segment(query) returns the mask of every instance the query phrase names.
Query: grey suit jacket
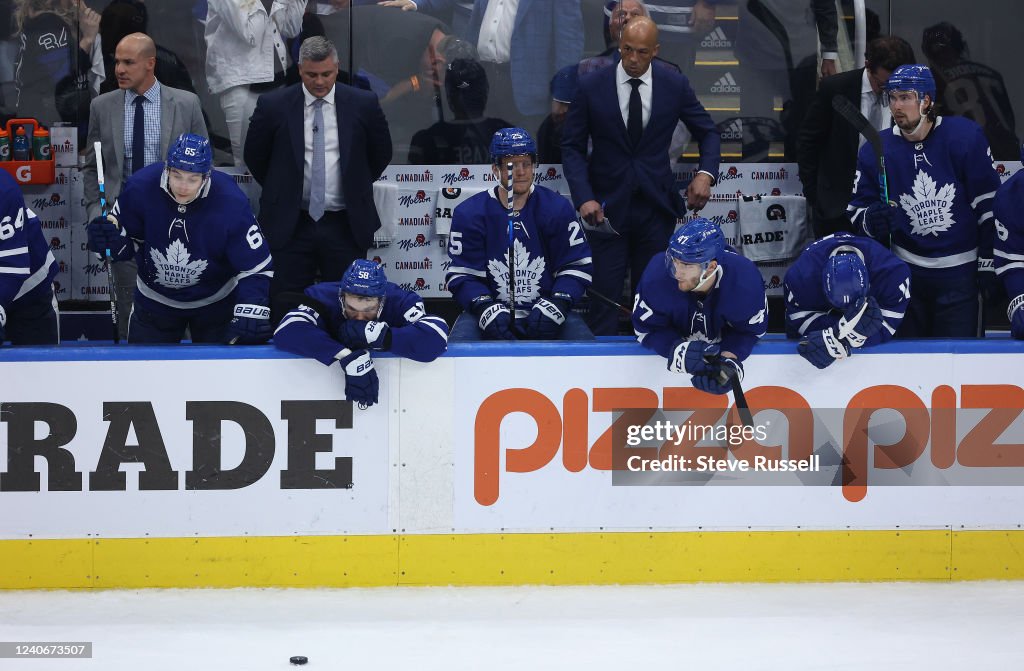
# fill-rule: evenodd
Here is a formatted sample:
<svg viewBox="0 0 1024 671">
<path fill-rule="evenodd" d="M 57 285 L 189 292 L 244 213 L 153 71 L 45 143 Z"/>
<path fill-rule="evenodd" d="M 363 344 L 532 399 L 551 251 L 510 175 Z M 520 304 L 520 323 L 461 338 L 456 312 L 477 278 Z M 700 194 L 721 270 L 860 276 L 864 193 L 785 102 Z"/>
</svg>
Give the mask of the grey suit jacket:
<svg viewBox="0 0 1024 671">
<path fill-rule="evenodd" d="M 88 221 L 101 214 L 95 158 L 94 143 L 98 141 L 102 142 L 102 153 L 105 182 L 105 196 L 109 209 L 117 198 L 123 185 L 122 169 L 125 157 L 124 134 L 124 111 L 125 91 L 119 89 L 101 95 L 93 99 L 90 106 L 90 121 L 83 173 Z M 196 95 L 190 92 L 161 85 L 161 121 L 160 156 L 165 157 L 170 142 L 183 133 L 192 133 L 208 137 L 199 99 Z"/>
</svg>

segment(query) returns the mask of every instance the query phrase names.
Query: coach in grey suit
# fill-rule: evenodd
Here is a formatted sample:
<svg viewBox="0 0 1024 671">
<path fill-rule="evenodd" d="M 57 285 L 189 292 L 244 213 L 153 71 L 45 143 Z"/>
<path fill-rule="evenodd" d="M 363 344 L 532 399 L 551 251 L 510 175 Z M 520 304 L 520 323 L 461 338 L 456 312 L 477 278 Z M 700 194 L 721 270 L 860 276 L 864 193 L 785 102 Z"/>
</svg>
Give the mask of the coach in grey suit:
<svg viewBox="0 0 1024 671">
<path fill-rule="evenodd" d="M 140 167 L 164 160 L 170 142 L 184 132 L 208 137 L 199 99 L 194 93 L 164 86 L 155 78 L 156 49 L 152 38 L 142 33 L 134 33 L 123 38 L 116 48 L 114 73 L 117 79 L 118 89 L 101 95 L 91 101 L 90 120 L 83 173 L 88 222 L 100 214 L 99 192 L 93 143 L 101 141 L 105 184 L 105 197 L 109 208 L 113 204 L 134 167 Z M 128 320 L 136 278 L 136 263 L 132 261 L 113 264 L 121 337 L 126 339 Z M 136 143 L 135 130 L 140 125 L 144 131 L 142 144 Z M 142 158 L 137 161 L 133 151 L 136 146 L 143 146 Z"/>
</svg>

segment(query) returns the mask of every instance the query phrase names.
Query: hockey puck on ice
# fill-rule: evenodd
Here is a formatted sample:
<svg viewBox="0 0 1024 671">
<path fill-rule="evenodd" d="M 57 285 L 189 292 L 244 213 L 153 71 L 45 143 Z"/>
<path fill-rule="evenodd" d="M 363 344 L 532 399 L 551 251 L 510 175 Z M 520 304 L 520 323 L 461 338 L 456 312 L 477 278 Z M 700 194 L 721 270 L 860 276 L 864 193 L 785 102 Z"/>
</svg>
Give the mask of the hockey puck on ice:
<svg viewBox="0 0 1024 671">
<path fill-rule="evenodd" d="M 307 657 L 303 656 L 292 656 L 289 660 L 291 664 L 296 665 L 305 665 L 308 661 Z"/>
</svg>

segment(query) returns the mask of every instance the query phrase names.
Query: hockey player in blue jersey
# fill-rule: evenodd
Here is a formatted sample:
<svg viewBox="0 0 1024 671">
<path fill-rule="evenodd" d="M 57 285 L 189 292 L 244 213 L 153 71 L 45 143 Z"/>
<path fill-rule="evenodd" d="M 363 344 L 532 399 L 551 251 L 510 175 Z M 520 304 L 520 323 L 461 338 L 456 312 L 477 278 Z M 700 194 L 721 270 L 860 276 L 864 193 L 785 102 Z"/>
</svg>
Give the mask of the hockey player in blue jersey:
<svg viewBox="0 0 1024 671">
<path fill-rule="evenodd" d="M 902 337 L 972 337 L 978 335 L 979 289 L 986 293 L 995 283 L 992 260 L 992 202 L 999 183 L 985 136 L 979 125 L 965 118 L 936 116 L 934 111 L 935 83 L 928 67 L 921 65 L 898 66 L 884 88 L 896 126 L 882 134 L 889 203 L 880 192 L 878 163 L 868 142 L 859 152 L 853 199 L 847 210 L 855 229 L 885 244 L 910 267 L 914 293 L 898 335 Z"/>
<path fill-rule="evenodd" d="M 762 277 L 753 262 L 727 248 L 723 234 L 717 225 L 705 218 L 697 218 L 683 225 L 670 238 L 666 252 L 654 256 L 642 274 L 634 301 L 632 323 L 639 342 L 667 359 L 668 371 L 690 374 L 692 386 L 708 393 L 725 395 L 729 390 L 731 377 L 738 376 L 742 381 L 743 363 L 767 328 L 767 304 Z"/>
<path fill-rule="evenodd" d="M 910 271 L 908 265 L 879 243 L 866 237 L 837 233 L 808 244 L 785 275 L 783 290 L 785 299 L 787 336 L 800 339 L 798 353 L 821 370 L 838 360 L 846 358 L 856 349 L 885 342 L 892 338 L 904 317 L 910 297 Z"/>
<path fill-rule="evenodd" d="M 340 282 L 324 282 L 313 285 L 291 301 L 298 305 L 284 316 L 274 335 L 274 345 L 283 350 L 315 359 L 328 366 L 338 362 L 345 375 L 345 397 L 366 407 L 378 401 L 378 383 L 371 352 L 385 351 L 420 362 L 431 362 L 446 351 L 449 330 L 443 319 L 426 313 L 423 302 L 417 294 L 388 281 L 381 266 L 369 260 L 358 259 L 347 269 Z"/>
<path fill-rule="evenodd" d="M 57 273 L 58 267 L 36 216 L 25 204 L 23 195 L 16 181 L 5 170 L 0 170 L 0 346 L 8 339 L 15 345 L 57 345 L 59 341 L 59 318 L 53 287 L 53 280 Z"/>
<path fill-rule="evenodd" d="M 592 339 L 593 335 L 579 316 L 572 311 L 592 281 L 592 263 L 590 247 L 572 206 L 566 198 L 551 190 L 533 184 L 536 146 L 531 136 L 522 128 L 505 128 L 494 133 L 490 148 L 493 173 L 500 183 L 495 188 L 471 197 L 456 208 L 451 226 L 448 249 L 451 265 L 446 277 L 447 287 L 464 311 L 452 328 L 452 340 L 505 339 Z M 515 316 L 509 308 L 509 218 L 506 184 L 508 161 L 513 164 L 514 263 L 515 267 Z"/>
<path fill-rule="evenodd" d="M 207 138 L 184 133 L 168 148 L 167 161 L 145 167 L 131 177 L 107 217 L 94 217 L 88 228 L 90 250 L 103 254 L 109 249 L 115 262 L 136 257 L 139 271 L 128 335 L 129 343 L 179 343 L 188 327 L 194 343 L 264 344 L 272 335 L 268 298 L 272 266 L 269 248 L 244 194 L 229 175 L 212 170 L 212 152 Z"/>
<path fill-rule="evenodd" d="M 994 263 L 996 272 L 1004 284 L 1009 298 L 1007 317 L 1010 321 L 1011 333 L 1014 338 L 1024 339 L 1024 170 L 1020 170 L 998 189 L 993 205 L 996 232 L 995 239 Z M 1024 146 L 1022 146 L 1021 159 L 1024 164 Z"/>
</svg>

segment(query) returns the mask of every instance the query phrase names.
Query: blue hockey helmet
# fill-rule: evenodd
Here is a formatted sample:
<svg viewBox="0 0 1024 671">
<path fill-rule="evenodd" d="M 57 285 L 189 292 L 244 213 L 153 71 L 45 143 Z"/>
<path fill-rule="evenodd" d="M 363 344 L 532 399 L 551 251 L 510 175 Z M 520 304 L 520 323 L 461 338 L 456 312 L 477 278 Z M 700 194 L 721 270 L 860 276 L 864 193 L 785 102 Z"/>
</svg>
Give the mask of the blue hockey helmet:
<svg viewBox="0 0 1024 671">
<path fill-rule="evenodd" d="M 706 218 L 700 217 L 689 221 L 671 235 L 665 255 L 666 268 L 671 276 L 675 278 L 675 271 L 674 260 L 689 264 L 700 264 L 702 271 L 706 270 L 711 261 L 718 258 L 725 249 L 725 238 L 719 226 Z"/>
<path fill-rule="evenodd" d="M 867 295 L 869 287 L 869 279 L 866 265 L 859 254 L 849 251 L 834 254 L 827 260 L 823 269 L 823 287 L 826 298 L 833 307 L 844 310 Z"/>
<path fill-rule="evenodd" d="M 345 272 L 340 283 L 339 299 L 343 308 L 344 316 L 348 319 L 352 319 L 358 316 L 370 316 L 374 319 L 379 318 L 383 308 L 387 282 L 383 267 L 379 264 L 367 259 L 356 259 Z"/>
<path fill-rule="evenodd" d="M 499 164 L 501 159 L 508 156 L 529 155 L 535 162 L 537 150 L 535 141 L 526 130 L 517 127 L 502 128 L 494 133 L 490 146 L 491 161 L 495 165 Z"/>
<path fill-rule="evenodd" d="M 200 135 L 185 133 L 180 135 L 168 149 L 166 163 L 167 167 L 189 172 L 207 175 L 212 170 L 213 157 L 210 143 L 208 139 Z"/>
<path fill-rule="evenodd" d="M 891 74 L 885 85 L 885 93 L 900 91 L 916 91 L 920 101 L 924 96 L 928 95 L 934 102 L 936 94 L 936 84 L 929 67 L 921 64 L 908 64 L 897 67 Z"/>
</svg>

